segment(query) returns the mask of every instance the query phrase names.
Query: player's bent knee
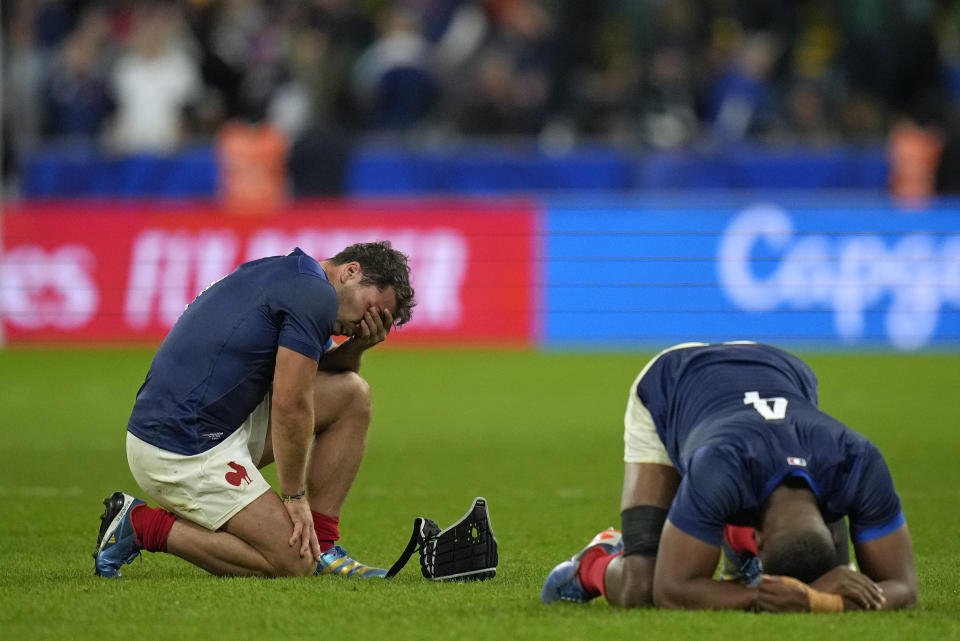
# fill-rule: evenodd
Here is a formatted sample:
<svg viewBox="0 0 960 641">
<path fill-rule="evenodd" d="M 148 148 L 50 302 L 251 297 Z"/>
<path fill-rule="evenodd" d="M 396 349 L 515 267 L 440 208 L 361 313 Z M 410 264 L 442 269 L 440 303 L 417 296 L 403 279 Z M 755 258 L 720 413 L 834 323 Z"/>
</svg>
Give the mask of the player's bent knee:
<svg viewBox="0 0 960 641">
<path fill-rule="evenodd" d="M 359 423 L 364 424 L 368 422 L 371 415 L 372 398 L 371 388 L 368 382 L 358 374 L 350 372 L 345 375 L 347 378 L 343 382 L 342 393 L 344 394 L 345 402 L 344 412 L 348 413 L 352 418 L 360 419 Z"/>
<path fill-rule="evenodd" d="M 311 576 L 316 573 L 317 563 L 310 557 L 302 558 L 295 554 L 276 561 L 272 565 L 273 571 L 270 578 L 297 577 Z"/>
<path fill-rule="evenodd" d="M 319 373 L 315 392 L 315 407 L 317 427 L 322 429 L 335 422 L 346 420 L 352 425 L 365 428 L 371 418 L 371 388 L 365 379 L 353 372 L 342 372 L 338 373 Z"/>
<path fill-rule="evenodd" d="M 652 587 L 655 558 L 637 555 L 622 557 L 615 577 L 608 571 L 606 587 L 608 601 L 614 606 L 626 608 L 633 608 L 650 607 L 653 603 Z"/>
<path fill-rule="evenodd" d="M 351 399 L 354 403 L 370 405 L 371 397 L 371 387 L 367 381 L 357 373 L 349 372 L 345 374 L 346 378 L 345 385 Z"/>
<path fill-rule="evenodd" d="M 627 584 L 621 596 L 621 607 L 628 608 L 636 608 L 649 607 L 653 605 L 653 601 L 652 580 L 648 577 L 640 577 L 635 580 Z"/>
</svg>

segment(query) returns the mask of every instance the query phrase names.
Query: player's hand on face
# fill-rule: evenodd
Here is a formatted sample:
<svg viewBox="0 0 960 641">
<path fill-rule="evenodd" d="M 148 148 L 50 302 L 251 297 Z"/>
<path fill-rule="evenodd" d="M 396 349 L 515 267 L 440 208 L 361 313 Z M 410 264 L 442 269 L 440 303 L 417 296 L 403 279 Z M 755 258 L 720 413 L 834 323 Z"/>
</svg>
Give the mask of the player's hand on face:
<svg viewBox="0 0 960 641">
<path fill-rule="evenodd" d="M 839 566 L 825 574 L 812 583 L 810 586 L 820 591 L 839 595 L 852 602 L 856 608 L 867 610 L 874 610 L 881 609 L 886 601 L 882 588 L 866 576 L 845 566 Z"/>
<path fill-rule="evenodd" d="M 293 531 L 288 542 L 289 547 L 299 547 L 298 552 L 301 558 L 311 555 L 314 561 L 319 561 L 321 553 L 320 547 L 315 530 L 312 516 L 308 502 L 305 498 L 286 501 L 283 504 L 293 524 Z"/>
<path fill-rule="evenodd" d="M 368 349 L 385 340 L 393 323 L 393 319 L 392 315 L 388 309 L 380 309 L 376 307 L 371 307 L 365 312 L 363 317 L 357 326 L 357 330 L 352 339 L 358 341 L 363 349 Z"/>
<path fill-rule="evenodd" d="M 782 577 L 771 575 L 763 575 L 758 586 L 757 611 L 774 613 L 795 612 L 804 612 L 809 611 L 809 600 L 807 592 L 802 584 L 784 581 Z"/>
</svg>

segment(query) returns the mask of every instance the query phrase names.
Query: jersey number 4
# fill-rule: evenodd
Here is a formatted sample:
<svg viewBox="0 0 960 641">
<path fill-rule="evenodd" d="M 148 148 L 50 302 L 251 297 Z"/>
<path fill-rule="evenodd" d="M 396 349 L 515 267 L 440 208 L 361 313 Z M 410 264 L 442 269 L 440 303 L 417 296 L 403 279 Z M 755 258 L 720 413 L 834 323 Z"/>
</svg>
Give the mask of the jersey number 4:
<svg viewBox="0 0 960 641">
<path fill-rule="evenodd" d="M 779 420 L 785 418 L 788 401 L 782 397 L 761 398 L 757 391 L 745 392 L 744 399 L 744 405 L 752 405 L 763 418 L 767 420 Z"/>
</svg>

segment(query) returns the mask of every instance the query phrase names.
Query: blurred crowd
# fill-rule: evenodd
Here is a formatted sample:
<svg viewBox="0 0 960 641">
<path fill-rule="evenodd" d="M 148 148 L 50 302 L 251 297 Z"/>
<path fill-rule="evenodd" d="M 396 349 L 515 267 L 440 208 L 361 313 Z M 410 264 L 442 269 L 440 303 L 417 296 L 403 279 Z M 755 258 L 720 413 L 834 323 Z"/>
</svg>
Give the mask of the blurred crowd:
<svg viewBox="0 0 960 641">
<path fill-rule="evenodd" d="M 960 3 L 947 0 L 352 0 L 3 0 L 3 133 L 6 165 L 44 144 L 92 144 L 111 152 L 163 152 L 215 137 L 227 122 L 270 123 L 295 144 L 336 154 L 360 136 L 400 137 L 411 144 L 440 145 L 471 137 L 536 139 L 546 145 L 565 147 L 585 139 L 638 148 L 669 149 L 744 141 L 778 144 L 824 145 L 881 142 L 900 121 L 950 137 L 960 98 Z"/>
</svg>

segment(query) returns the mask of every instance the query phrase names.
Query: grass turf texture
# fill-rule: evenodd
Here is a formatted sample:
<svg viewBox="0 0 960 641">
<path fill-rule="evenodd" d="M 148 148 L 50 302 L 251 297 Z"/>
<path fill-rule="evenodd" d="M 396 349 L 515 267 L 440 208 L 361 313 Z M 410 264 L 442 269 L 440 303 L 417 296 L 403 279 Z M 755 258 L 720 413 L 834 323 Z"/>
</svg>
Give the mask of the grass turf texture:
<svg viewBox="0 0 960 641">
<path fill-rule="evenodd" d="M 344 511 L 341 543 L 362 562 L 389 565 L 402 550 L 415 515 L 429 516 L 445 527 L 460 517 L 476 494 L 487 497 L 500 547 L 499 575 L 489 583 L 435 585 L 421 578 L 415 559 L 393 582 L 368 582 L 330 577 L 289 580 L 216 579 L 169 555 L 145 553 L 118 581 L 94 577 L 91 557 L 104 497 L 117 488 L 138 494 L 124 456 L 124 427 L 134 395 L 150 362 L 150 350 L 0 350 L 0 515 L 0 639 L 416 639 L 433 638 L 501 639 L 620 638 L 737 640 L 784 637 L 792 639 L 960 639 L 960 555 L 957 541 L 960 438 L 958 434 L 960 359 L 957 355 L 812 355 L 808 359 L 821 378 L 821 407 L 873 439 L 886 455 L 905 506 L 914 541 L 920 585 L 920 606 L 912 612 L 774 616 L 717 612 L 618 611 L 602 603 L 541 605 L 537 596 L 549 568 L 580 548 L 599 528 L 618 524 L 622 416 L 627 387 L 648 355 L 545 354 L 524 352 L 371 352 L 363 371 L 374 388 L 374 419 L 367 457 Z"/>
</svg>

